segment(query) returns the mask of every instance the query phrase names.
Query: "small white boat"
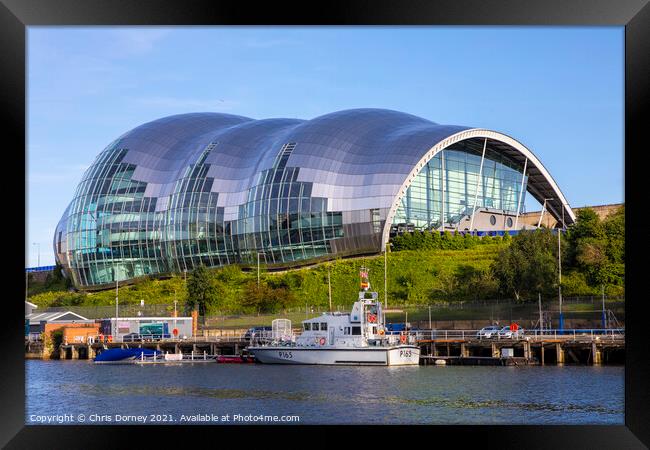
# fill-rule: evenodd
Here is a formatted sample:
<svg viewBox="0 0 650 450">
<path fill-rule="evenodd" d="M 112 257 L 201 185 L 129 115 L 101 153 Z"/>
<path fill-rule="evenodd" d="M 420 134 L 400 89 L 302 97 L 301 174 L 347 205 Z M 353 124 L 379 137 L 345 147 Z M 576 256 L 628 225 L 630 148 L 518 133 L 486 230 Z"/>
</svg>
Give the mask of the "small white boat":
<svg viewBox="0 0 650 450">
<path fill-rule="evenodd" d="M 389 334 L 385 327 L 385 321 L 381 303 L 377 300 L 378 294 L 370 291 L 367 270 L 361 269 L 361 292 L 350 313 L 324 313 L 320 316 L 302 322 L 303 330 L 300 335 L 280 338 L 276 335 L 269 341 L 262 341 L 247 348 L 260 363 L 281 364 L 363 365 L 392 366 L 419 365 L 420 349 L 406 333 L 395 335 Z"/>
</svg>

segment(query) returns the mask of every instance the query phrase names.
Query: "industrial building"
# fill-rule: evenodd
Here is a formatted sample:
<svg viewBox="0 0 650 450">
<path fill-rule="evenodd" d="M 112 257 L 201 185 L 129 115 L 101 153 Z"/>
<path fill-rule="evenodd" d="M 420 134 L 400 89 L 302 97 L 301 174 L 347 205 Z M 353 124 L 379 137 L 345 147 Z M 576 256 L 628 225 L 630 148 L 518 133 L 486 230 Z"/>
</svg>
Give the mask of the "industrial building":
<svg viewBox="0 0 650 450">
<path fill-rule="evenodd" d="M 120 317 L 100 320 L 101 324 L 99 330 L 101 334 L 108 336 L 110 335 L 115 342 L 133 342 L 142 340 L 179 339 L 185 339 L 193 337 L 193 317 Z"/>
<path fill-rule="evenodd" d="M 394 232 L 417 229 L 481 232 L 519 230 L 526 193 L 534 197 L 554 219 L 568 226 L 576 217 L 552 177 L 532 151 L 515 139 L 497 131 L 454 125 L 442 125 L 406 113 L 380 109 L 356 109 L 336 112 L 309 120 L 289 119 L 255 119 L 220 113 L 195 113 L 170 116 L 141 125 L 114 140 L 99 155 L 83 177 L 56 230 L 53 243 L 56 259 L 79 288 L 98 288 L 146 275 L 189 271 L 201 264 L 211 267 L 262 262 L 272 268 L 284 268 L 334 257 L 381 253 Z"/>
<path fill-rule="evenodd" d="M 40 340 L 43 334 L 48 335 L 53 331 L 63 328 L 88 328 L 83 335 L 90 335 L 97 334 L 96 331 L 99 327 L 95 325 L 95 320 L 89 319 L 71 311 L 57 311 L 33 312 L 33 308 L 30 307 L 30 312 L 27 311 L 28 306 L 26 301 L 26 311 L 25 321 L 26 325 L 25 334 L 31 340 Z"/>
</svg>

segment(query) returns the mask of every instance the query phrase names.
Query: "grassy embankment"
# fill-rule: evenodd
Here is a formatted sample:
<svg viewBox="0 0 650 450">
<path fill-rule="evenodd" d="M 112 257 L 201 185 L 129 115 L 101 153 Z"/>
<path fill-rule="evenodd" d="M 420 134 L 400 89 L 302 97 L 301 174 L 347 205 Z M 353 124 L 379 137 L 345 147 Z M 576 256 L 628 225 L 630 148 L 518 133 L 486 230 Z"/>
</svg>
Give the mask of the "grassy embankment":
<svg viewBox="0 0 650 450">
<path fill-rule="evenodd" d="M 393 252 L 388 255 L 388 279 L 389 301 L 390 305 L 423 304 L 460 300 L 454 292 L 456 273 L 468 270 L 487 271 L 503 244 L 496 243 L 477 246 L 470 249 L 448 250 L 408 251 Z M 330 265 L 333 305 L 348 308 L 354 300 L 358 291 L 358 274 L 361 264 L 369 268 L 372 287 L 379 293 L 380 298 L 384 297 L 383 275 L 384 271 L 384 259 L 382 255 L 368 258 L 340 259 L 319 266 L 278 273 L 262 273 L 262 282 L 279 283 L 286 285 L 294 295 L 295 301 L 291 308 L 304 310 L 305 304 L 323 308 L 328 305 L 327 266 Z M 119 294 L 120 305 L 136 305 L 143 299 L 146 305 L 161 304 L 171 305 L 176 298 L 179 305 L 184 305 L 186 298 L 185 282 L 182 276 L 176 276 L 169 279 L 148 279 L 129 286 L 120 287 Z M 96 292 L 71 292 L 55 284 L 48 289 L 41 284 L 31 283 L 29 300 L 42 308 L 53 306 L 83 306 L 114 305 L 116 292 L 112 289 Z M 216 270 L 228 287 L 210 313 L 215 315 L 244 312 L 239 304 L 247 283 L 256 280 L 257 272 L 244 272 L 235 266 Z"/>
</svg>

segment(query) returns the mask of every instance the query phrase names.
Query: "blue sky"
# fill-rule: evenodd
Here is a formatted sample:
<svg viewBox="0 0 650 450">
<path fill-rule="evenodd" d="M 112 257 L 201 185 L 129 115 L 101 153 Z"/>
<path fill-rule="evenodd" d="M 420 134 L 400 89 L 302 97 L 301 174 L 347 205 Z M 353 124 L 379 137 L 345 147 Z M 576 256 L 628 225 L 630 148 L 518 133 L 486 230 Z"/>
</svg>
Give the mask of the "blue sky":
<svg viewBox="0 0 650 450">
<path fill-rule="evenodd" d="M 27 265 L 36 266 L 40 246 L 40 265 L 54 264 L 51 236 L 83 173 L 98 153 L 117 136 L 142 123 L 171 114 L 201 111 L 225 112 L 254 118 L 289 117 L 308 119 L 337 110 L 362 107 L 386 108 L 407 112 L 440 123 L 490 128 L 512 136 L 534 151 L 554 178 L 573 207 L 624 201 L 624 29 L 620 27 L 104 27 L 28 27 L 27 40 L 28 107 L 27 154 L 28 220 Z M 531 197 L 525 206 L 529 212 L 540 207 Z"/>
</svg>

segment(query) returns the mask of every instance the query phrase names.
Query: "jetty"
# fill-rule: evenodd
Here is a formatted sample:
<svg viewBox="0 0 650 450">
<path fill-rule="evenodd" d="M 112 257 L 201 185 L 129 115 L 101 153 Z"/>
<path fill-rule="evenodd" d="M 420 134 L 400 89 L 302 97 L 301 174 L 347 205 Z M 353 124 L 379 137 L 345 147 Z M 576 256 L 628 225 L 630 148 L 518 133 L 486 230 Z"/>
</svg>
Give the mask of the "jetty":
<svg viewBox="0 0 650 450">
<path fill-rule="evenodd" d="M 506 338 L 497 336 L 489 338 L 479 337 L 478 330 L 420 330 L 411 332 L 416 335 L 416 340 L 421 349 L 421 364 L 458 365 L 522 365 L 537 364 L 541 365 L 570 363 L 591 365 L 608 364 L 623 364 L 625 357 L 625 334 L 623 329 L 563 329 L 561 330 L 528 330 L 515 338 Z"/>
<path fill-rule="evenodd" d="M 407 332 L 420 348 L 420 365 L 497 365 L 510 366 L 533 365 L 578 364 L 586 365 L 619 364 L 625 363 L 625 329 L 564 329 L 560 330 L 527 330 L 515 338 L 494 337 L 486 338 L 478 336 L 479 330 L 411 330 Z M 26 342 L 26 357 L 31 358 L 92 359 L 100 352 L 109 348 L 146 348 L 168 353 L 185 355 L 184 360 L 196 361 L 214 358 L 219 355 L 240 355 L 251 344 L 245 330 L 222 330 L 186 339 L 163 339 L 152 341 L 118 342 L 102 342 L 92 339 L 88 342 L 63 343 L 47 356 L 40 342 Z"/>
</svg>

